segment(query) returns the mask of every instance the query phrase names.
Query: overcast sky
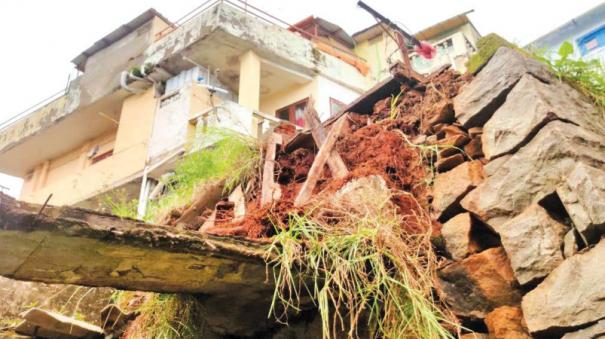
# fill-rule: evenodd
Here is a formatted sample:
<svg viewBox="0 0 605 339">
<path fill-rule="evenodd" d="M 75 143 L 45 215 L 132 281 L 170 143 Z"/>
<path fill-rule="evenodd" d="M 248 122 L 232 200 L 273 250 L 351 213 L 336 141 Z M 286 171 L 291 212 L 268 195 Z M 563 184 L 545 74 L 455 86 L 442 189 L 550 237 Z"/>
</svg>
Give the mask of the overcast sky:
<svg viewBox="0 0 605 339">
<path fill-rule="evenodd" d="M 70 60 L 106 34 L 135 17 L 149 7 L 153 7 L 171 20 L 175 21 L 203 2 L 199 0 L 115 0 L 93 1 L 71 0 L 0 0 L 0 28 L 1 36 L 0 63 L 4 80 L 0 84 L 1 101 L 0 122 L 4 120 L 65 87 L 69 74 L 74 72 Z M 591 0 L 424 0 L 419 1 L 365 0 L 369 5 L 413 32 L 460 13 L 474 9 L 470 17 L 481 34 L 495 32 L 509 40 L 524 45 L 597 5 L 603 1 Z M 274 0 L 250 0 L 249 3 L 270 13 L 289 23 L 293 23 L 310 15 L 316 15 L 340 25 L 351 34 L 374 23 L 374 19 L 357 7 L 355 0 L 312 0 L 296 1 Z M 21 181 L 0 174 L 0 185 L 9 186 L 11 195 L 18 195 Z"/>
</svg>

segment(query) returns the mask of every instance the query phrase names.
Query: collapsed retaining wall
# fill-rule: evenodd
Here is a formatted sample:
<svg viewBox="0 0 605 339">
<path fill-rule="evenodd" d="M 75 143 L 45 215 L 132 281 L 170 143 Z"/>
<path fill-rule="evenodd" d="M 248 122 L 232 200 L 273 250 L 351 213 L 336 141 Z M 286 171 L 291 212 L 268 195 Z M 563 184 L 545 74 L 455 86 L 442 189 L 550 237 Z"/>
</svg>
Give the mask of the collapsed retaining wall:
<svg viewBox="0 0 605 339">
<path fill-rule="evenodd" d="M 474 80 L 465 86 L 453 101 L 456 120 L 467 131 L 481 131 L 481 149 L 486 159 L 479 162 L 467 162 L 435 177 L 433 208 L 437 218 L 443 222 L 443 235 L 447 252 L 453 260 L 439 271 L 439 285 L 442 296 L 455 313 L 467 319 L 470 327 L 481 328 L 475 324 L 485 322 L 492 338 L 556 337 L 577 338 L 576 333 L 605 333 L 599 321 L 605 317 L 605 271 L 601 268 L 605 255 L 605 201 L 605 115 L 577 91 L 551 74 L 545 66 L 508 48 L 500 48 Z M 481 235 L 494 231 L 500 237 L 501 245 L 475 254 L 483 241 Z"/>
</svg>

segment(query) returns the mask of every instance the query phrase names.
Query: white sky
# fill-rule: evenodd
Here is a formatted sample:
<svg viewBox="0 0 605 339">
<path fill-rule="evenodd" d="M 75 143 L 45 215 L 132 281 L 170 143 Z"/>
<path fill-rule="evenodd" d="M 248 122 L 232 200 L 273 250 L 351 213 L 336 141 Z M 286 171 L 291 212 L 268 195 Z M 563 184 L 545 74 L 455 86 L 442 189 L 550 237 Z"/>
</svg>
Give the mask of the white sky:
<svg viewBox="0 0 605 339">
<path fill-rule="evenodd" d="M 93 1 L 71 0 L 0 0 L 0 64 L 2 68 L 0 122 L 4 120 L 65 87 L 68 75 L 74 71 L 70 60 L 97 40 L 150 7 L 154 8 L 171 20 L 177 20 L 204 1 L 198 0 L 115 0 Z M 526 44 L 602 2 L 598 0 L 426 0 L 417 1 L 366 0 L 368 4 L 389 18 L 406 26 L 410 31 L 415 32 L 449 17 L 471 9 L 476 11 L 469 16 L 481 34 L 496 32 L 510 41 Z M 374 23 L 374 19 L 358 7 L 355 0 L 312 0 L 298 1 L 276 0 L 249 0 L 249 3 L 266 11 L 289 23 L 293 23 L 313 14 L 338 24 L 351 34 Z M 0 174 L 0 185 L 9 187 L 9 195 L 19 195 L 20 180 Z"/>
</svg>

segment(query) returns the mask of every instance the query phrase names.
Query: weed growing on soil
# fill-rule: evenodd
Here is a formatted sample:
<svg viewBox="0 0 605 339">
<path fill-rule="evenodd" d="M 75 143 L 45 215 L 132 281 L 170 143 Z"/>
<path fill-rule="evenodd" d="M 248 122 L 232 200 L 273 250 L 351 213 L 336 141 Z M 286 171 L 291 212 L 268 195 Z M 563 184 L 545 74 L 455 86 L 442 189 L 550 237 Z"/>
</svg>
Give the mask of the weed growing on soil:
<svg viewBox="0 0 605 339">
<path fill-rule="evenodd" d="M 182 339 L 195 338 L 200 338 L 204 332 L 204 328 L 203 311 L 201 305 L 194 296 L 183 294 L 157 294 L 147 293 L 142 304 L 136 308 L 141 314 L 129 327 L 124 337 L 129 339 L 148 338 L 156 338 L 167 339 L 178 338 Z M 119 299 L 124 298 L 124 293 L 116 298 Z"/>
<path fill-rule="evenodd" d="M 289 310 L 299 310 L 302 293 L 308 293 L 319 310 L 323 325 L 324 338 L 336 337 L 345 333 L 348 337 L 417 338 L 453 338 L 444 325 L 455 327 L 454 323 L 450 321 L 446 310 L 434 302 L 432 287 L 436 260 L 430 241 L 430 218 L 426 215 L 399 216 L 393 208 L 380 208 L 372 215 L 361 216 L 339 210 L 329 210 L 330 218 L 318 217 L 327 213 L 313 213 L 305 215 L 290 214 L 286 225 L 277 225 L 278 232 L 268 250 L 268 265 L 272 266 L 276 285 L 271 311 L 277 318 L 283 320 Z M 408 217 L 427 226 L 427 232 L 412 234 L 405 231 Z M 370 333 L 357 333 L 365 324 L 369 325 Z"/>
<path fill-rule="evenodd" d="M 225 191 L 229 192 L 239 184 L 247 182 L 254 176 L 259 167 L 261 158 L 256 142 L 252 139 L 236 133 L 221 130 L 212 132 L 214 136 L 218 136 L 218 141 L 210 147 L 190 154 L 183 158 L 176 167 L 174 173 L 166 184 L 168 192 L 159 199 L 150 203 L 145 219 L 153 221 L 158 216 L 174 208 L 188 204 L 194 195 L 196 187 L 207 180 L 216 179 L 226 179 Z"/>
<path fill-rule="evenodd" d="M 605 66 L 598 60 L 585 60 L 573 58 L 574 48 L 570 42 L 564 42 L 559 48 L 557 58 L 550 58 L 538 53 L 533 53 L 535 58 L 547 64 L 557 77 L 567 82 L 572 86 L 589 97 L 601 110 L 605 115 Z"/>
<path fill-rule="evenodd" d="M 392 95 L 391 97 L 389 119 L 393 120 L 397 118 L 399 114 L 399 110 L 398 105 L 400 101 L 400 98 L 403 93 L 401 90 L 396 96 Z"/>
</svg>

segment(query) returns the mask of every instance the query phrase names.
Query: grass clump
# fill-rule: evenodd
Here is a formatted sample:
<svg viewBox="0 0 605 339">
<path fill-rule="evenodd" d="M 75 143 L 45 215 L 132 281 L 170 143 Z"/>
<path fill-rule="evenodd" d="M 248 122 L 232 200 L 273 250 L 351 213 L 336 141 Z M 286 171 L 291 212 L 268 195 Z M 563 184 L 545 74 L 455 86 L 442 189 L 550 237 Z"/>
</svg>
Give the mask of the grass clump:
<svg viewBox="0 0 605 339">
<path fill-rule="evenodd" d="M 605 67 L 598 59 L 588 60 L 577 59 L 573 58 L 574 52 L 574 46 L 569 42 L 564 42 L 559 48 L 556 56 L 552 57 L 548 57 L 539 53 L 534 53 L 533 57 L 545 63 L 558 78 L 566 82 L 590 98 L 600 109 L 602 113 L 605 113 Z"/>
<path fill-rule="evenodd" d="M 477 40 L 477 52 L 470 57 L 466 64 L 467 72 L 474 74 L 478 72 L 489 60 L 498 49 L 503 46 L 518 49 L 518 47 L 512 43 L 509 42 L 505 39 L 494 33 L 491 33 Z"/>
<path fill-rule="evenodd" d="M 179 338 L 179 339 L 200 338 L 206 330 L 204 318 L 203 319 L 204 311 L 200 303 L 194 295 L 180 294 L 166 294 L 146 293 L 143 295 L 133 296 L 133 292 L 125 292 L 121 291 L 115 295 L 114 301 L 125 306 L 130 311 L 140 312 L 140 314 L 128 328 L 125 337 L 134 339 L 145 338 L 174 339 Z M 140 304 L 134 307 L 127 307 L 128 303 L 132 303 L 133 298 L 139 298 Z"/>
<path fill-rule="evenodd" d="M 246 183 L 256 174 L 261 160 L 258 146 L 254 140 L 250 138 L 237 133 L 223 130 L 209 132 L 216 141 L 211 146 L 189 154 L 180 161 L 166 183 L 167 192 L 156 201 L 152 201 L 149 205 L 146 220 L 153 221 L 157 216 L 170 210 L 188 204 L 191 200 L 198 186 L 209 180 L 225 180 L 225 191 L 229 192 L 241 183 Z"/>
<path fill-rule="evenodd" d="M 454 327 L 446 309 L 435 303 L 432 290 L 436 261 L 430 241 L 430 219 L 428 215 L 413 213 L 407 216 L 399 216 L 392 207 L 378 208 L 374 214 L 358 215 L 340 210 L 330 210 L 330 218 L 321 217 L 326 213 L 313 213 L 304 215 L 290 214 L 286 224 L 278 225 L 279 230 L 268 251 L 268 262 L 273 268 L 276 285 L 271 312 L 279 319 L 284 319 L 289 311 L 298 311 L 303 294 L 308 293 L 318 309 L 322 320 L 324 338 L 347 336 L 351 338 L 362 337 L 397 338 L 454 338 L 445 326 Z M 406 231 L 407 222 L 420 222 L 428 226 L 426 232 L 412 234 Z M 363 328 L 369 329 L 369 333 L 358 333 Z"/>
</svg>

